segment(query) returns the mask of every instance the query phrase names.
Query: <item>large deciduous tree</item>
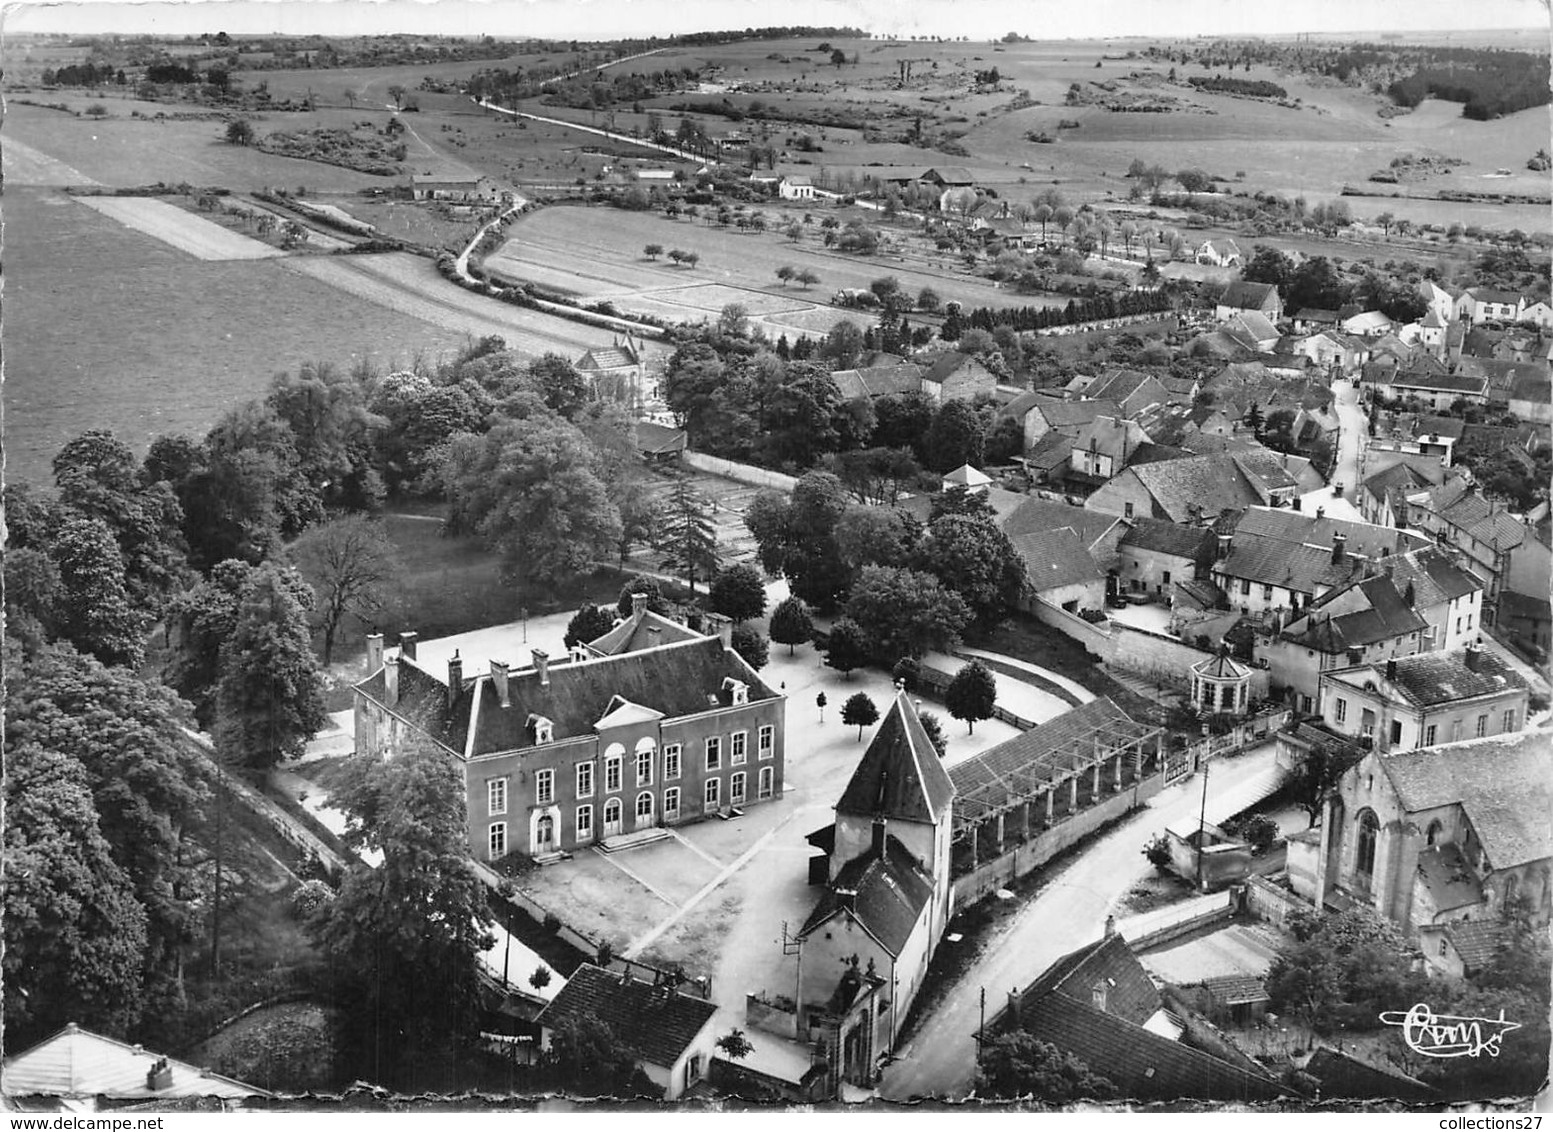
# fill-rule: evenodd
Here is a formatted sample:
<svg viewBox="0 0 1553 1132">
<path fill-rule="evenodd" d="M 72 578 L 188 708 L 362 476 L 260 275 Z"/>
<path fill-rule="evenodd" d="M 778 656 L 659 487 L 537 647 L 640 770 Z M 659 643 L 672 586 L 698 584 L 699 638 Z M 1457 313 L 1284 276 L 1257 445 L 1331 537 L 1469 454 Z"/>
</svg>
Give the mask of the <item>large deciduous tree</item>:
<svg viewBox="0 0 1553 1132">
<path fill-rule="evenodd" d="M 490 942 L 491 917 L 480 880 L 469 870 L 464 793 L 460 772 L 442 751 L 411 742 L 393 760 L 356 762 L 338 798 L 348 816 L 347 845 L 383 854 L 378 868 L 359 863 L 346 875 L 337 896 L 315 922 L 314 932 L 330 959 L 342 1005 L 338 1049 L 346 1073 L 403 1090 L 447 1091 L 457 1087 L 457 1067 L 479 1033 L 478 956 Z"/>
<path fill-rule="evenodd" d="M 597 639 L 614 627 L 615 619 L 613 610 L 589 603 L 581 606 L 568 623 L 563 640 L 564 645 L 569 649 L 578 644 L 585 644 Z"/>
<path fill-rule="evenodd" d="M 800 598 L 790 597 L 779 603 L 773 612 L 770 623 L 771 640 L 789 646 L 789 655 L 793 654 L 794 646 L 808 642 L 812 638 L 814 626 L 808 607 Z"/>
<path fill-rule="evenodd" d="M 148 618 L 133 605 L 125 585 L 123 558 L 111 531 L 103 519 L 74 517 L 62 521 L 48 550 L 57 567 L 60 584 L 58 608 L 58 620 L 61 636 L 105 663 L 138 666 L 144 655 L 144 635 Z"/>
<path fill-rule="evenodd" d="M 758 571 L 751 565 L 740 563 L 719 571 L 710 586 L 709 599 L 713 611 L 728 616 L 738 623 L 762 616 L 766 608 L 766 596 L 764 583 Z"/>
<path fill-rule="evenodd" d="M 917 546 L 913 564 L 919 569 L 934 575 L 948 588 L 960 594 L 980 625 L 989 626 L 1008 614 L 1017 604 L 1026 584 L 1025 563 L 1008 538 L 992 519 L 980 516 L 948 514 L 934 520 Z"/>
<path fill-rule="evenodd" d="M 368 410 L 366 389 L 363 383 L 325 363 L 304 363 L 295 374 L 282 373 L 275 377 L 265 403 L 289 427 L 300 473 L 316 486 L 324 508 L 360 510 L 375 508 L 383 500 L 384 488 L 375 466 L 371 438 L 388 423 Z"/>
<path fill-rule="evenodd" d="M 389 585 L 397 573 L 394 551 L 380 523 L 363 515 L 350 515 L 313 528 L 303 534 L 290 548 L 292 559 L 317 596 L 316 614 L 323 637 L 322 663 L 330 666 L 337 635 L 348 614 L 364 620 L 383 608 Z"/>
<path fill-rule="evenodd" d="M 243 587 L 231 636 L 222 647 L 213 736 L 226 758 L 249 767 L 268 768 L 301 754 L 307 741 L 326 723 L 321 678 L 311 647 L 307 605 L 298 598 L 298 587 L 282 576 L 287 569 L 268 563 L 256 569 Z"/>
<path fill-rule="evenodd" d="M 971 619 L 971 612 L 959 595 L 944 588 L 934 576 L 907 569 L 865 565 L 853 585 L 846 606 L 846 615 L 858 623 L 868 636 L 872 654 L 881 664 L 892 665 L 903 656 L 919 657 L 930 650 L 949 648 Z"/>
<path fill-rule="evenodd" d="M 1012 1099 L 1031 1097 L 1046 1104 L 1059 1105 L 1088 1100 L 1105 1100 L 1116 1096 L 1116 1088 L 1109 1079 L 1096 1073 L 1083 1060 L 1016 1028 L 982 1043 L 977 1062 L 977 1095 L 991 1098 Z"/>
<path fill-rule="evenodd" d="M 977 466 L 983 462 L 986 436 L 985 424 L 980 414 L 966 401 L 955 399 L 945 402 L 937 411 L 923 439 L 924 462 L 929 469 L 941 473 L 946 473 L 966 464 Z"/>
</svg>

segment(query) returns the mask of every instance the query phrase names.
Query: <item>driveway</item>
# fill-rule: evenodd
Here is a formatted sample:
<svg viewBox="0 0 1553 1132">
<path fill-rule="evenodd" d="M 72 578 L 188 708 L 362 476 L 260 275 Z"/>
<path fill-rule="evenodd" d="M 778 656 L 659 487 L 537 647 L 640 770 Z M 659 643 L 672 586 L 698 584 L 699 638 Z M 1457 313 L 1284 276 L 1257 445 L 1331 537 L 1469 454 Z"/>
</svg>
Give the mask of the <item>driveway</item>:
<svg viewBox="0 0 1553 1132">
<path fill-rule="evenodd" d="M 974 1033 L 980 1022 L 980 991 L 985 990 L 990 1012 L 1011 992 L 1030 983 L 1058 958 L 1100 937 L 1106 917 L 1149 866 L 1141 853 L 1144 842 L 1170 822 L 1197 818 L 1202 801 L 1202 778 L 1200 772 L 1155 796 L 1144 810 L 1093 842 L 1054 875 L 998 936 L 987 942 L 980 957 L 948 993 L 886 1070 L 878 1092 L 886 1099 L 905 1100 L 917 1095 L 963 1098 L 973 1085 L 975 1067 Z M 1242 807 L 1246 792 L 1237 788 L 1268 772 L 1274 765 L 1274 746 L 1268 744 L 1237 757 L 1210 764 L 1207 819 L 1217 823 Z"/>
</svg>

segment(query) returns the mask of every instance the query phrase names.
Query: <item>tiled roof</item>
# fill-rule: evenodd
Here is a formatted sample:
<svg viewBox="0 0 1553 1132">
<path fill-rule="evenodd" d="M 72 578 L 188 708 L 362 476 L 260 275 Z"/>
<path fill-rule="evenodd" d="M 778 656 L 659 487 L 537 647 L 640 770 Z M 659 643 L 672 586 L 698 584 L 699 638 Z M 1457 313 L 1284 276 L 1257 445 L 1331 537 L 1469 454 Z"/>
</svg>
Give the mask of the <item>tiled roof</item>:
<svg viewBox="0 0 1553 1132">
<path fill-rule="evenodd" d="M 938 356 L 923 376 L 924 380 L 935 383 L 941 383 L 968 364 L 981 364 L 971 355 L 951 350 Z"/>
<path fill-rule="evenodd" d="M 1536 621 L 1545 621 L 1553 617 L 1553 606 L 1548 599 L 1522 594 L 1509 590 L 1504 590 L 1500 595 L 1498 605 L 1499 621 L 1521 619 Z"/>
<path fill-rule="evenodd" d="M 1049 429 L 1039 440 L 1026 458 L 1026 466 L 1037 471 L 1049 472 L 1065 464 L 1070 458 L 1072 447 L 1071 437 L 1055 429 Z"/>
<path fill-rule="evenodd" d="M 196 1097 L 218 1097 L 228 1099 L 269 1096 L 268 1091 L 82 1028 L 72 1023 L 36 1045 L 4 1059 L 3 1090 L 7 1097 L 37 1096 L 147 1100 Z M 171 1076 L 170 1084 L 158 1089 L 148 1087 L 148 1074 L 159 1061 L 165 1061 Z"/>
<path fill-rule="evenodd" d="M 955 794 L 953 785 L 908 696 L 898 691 L 835 807 L 836 813 L 889 818 L 931 824 L 936 822 Z"/>
<path fill-rule="evenodd" d="M 1310 611 L 1301 621 L 1291 624 L 1284 634 L 1291 641 L 1324 653 L 1337 654 L 1352 648 L 1360 648 L 1427 629 L 1428 623 L 1408 606 L 1392 580 L 1379 576 L 1355 581 L 1330 591 L 1311 604 Z M 1328 607 L 1341 603 L 1348 606 L 1356 598 L 1361 598 L 1364 607 L 1326 616 Z"/>
<path fill-rule="evenodd" d="M 1431 308 L 1425 316 L 1420 325 L 1424 328 L 1431 329 L 1443 329 L 1446 324 L 1437 311 Z"/>
<path fill-rule="evenodd" d="M 1264 501 L 1229 455 L 1209 455 L 1198 457 L 1145 464 L 1128 469 L 1128 473 L 1136 476 L 1168 519 L 1177 522 L 1191 522 L 1196 514 L 1211 519 L 1224 511 L 1247 507 Z"/>
<path fill-rule="evenodd" d="M 613 656 L 666 644 L 702 638 L 702 634 L 696 632 L 681 624 L 648 609 L 643 611 L 640 618 L 628 617 L 599 637 L 587 643 L 587 647 L 600 656 Z"/>
<path fill-rule="evenodd" d="M 1210 977 L 1203 980 L 1201 984 L 1218 1004 L 1225 1006 L 1269 1001 L 1269 997 L 1264 980 L 1259 976 L 1239 974 Z"/>
<path fill-rule="evenodd" d="M 1462 375 L 1427 373 L 1415 370 L 1399 370 L 1381 383 L 1390 385 L 1394 388 L 1416 389 L 1431 392 L 1456 393 L 1476 395 L 1486 395 L 1488 384 L 1486 379 Z"/>
<path fill-rule="evenodd" d="M 1277 294 L 1276 287 L 1271 284 L 1236 281 L 1229 284 L 1222 293 L 1218 301 L 1219 305 L 1244 309 L 1259 309 L 1270 300 L 1276 300 Z"/>
<path fill-rule="evenodd" d="M 1037 593 L 1072 584 L 1100 580 L 1104 578 L 1087 546 L 1069 527 L 1014 536 L 1009 540 L 1024 562 L 1030 588 Z"/>
<path fill-rule="evenodd" d="M 1133 521 L 1132 528 L 1121 540 L 1120 546 L 1137 548 L 1194 560 L 1215 544 L 1216 540 L 1212 532 L 1199 527 L 1188 527 L 1168 522 L 1141 518 Z"/>
<path fill-rule="evenodd" d="M 1454 948 L 1468 970 L 1480 969 L 1492 961 L 1506 937 L 1505 925 L 1501 922 L 1492 920 L 1460 921 L 1447 924 L 1444 929 L 1444 934 Z"/>
<path fill-rule="evenodd" d="M 1279 490 L 1299 486 L 1287 467 L 1288 461 L 1299 458 L 1275 452 L 1269 449 L 1253 447 L 1247 450 L 1230 453 L 1230 458 L 1247 478 L 1260 483 L 1269 493 Z"/>
<path fill-rule="evenodd" d="M 1313 593 L 1318 586 L 1342 585 L 1363 569 L 1363 561 L 1348 555 L 1342 563 L 1333 563 L 1331 550 L 1270 538 L 1243 539 L 1237 534 L 1228 555 L 1213 566 L 1213 572 L 1230 578 L 1286 588 L 1299 593 Z"/>
<path fill-rule="evenodd" d="M 1081 1001 L 1088 1001 L 1097 982 L 1106 985 L 1106 1012 L 1137 1025 L 1145 1023 L 1162 1007 L 1163 1002 L 1153 982 L 1120 933 L 1114 933 L 1060 958 L 1021 993 L 1024 1001 L 1032 1001 L 1048 993 L 1064 993 Z"/>
<path fill-rule="evenodd" d="M 1550 369 L 1545 361 L 1522 362 L 1478 357 L 1462 357 L 1458 372 L 1465 377 L 1485 379 L 1492 388 L 1507 389 L 1538 384 L 1545 386 L 1550 382 Z"/>
<path fill-rule="evenodd" d="M 1176 447 L 1164 444 L 1148 443 L 1139 447 L 1131 456 L 1128 466 L 1190 457 L 1196 453 L 1185 447 Z"/>
<path fill-rule="evenodd" d="M 1377 1099 L 1419 1099 L 1435 1095 L 1435 1091 L 1420 1081 L 1388 1067 L 1374 1065 L 1348 1052 L 1339 1051 L 1323 1046 L 1318 1048 L 1306 1064 L 1304 1071 L 1319 1080 L 1321 1100 L 1347 1099 L 1362 1100 Z"/>
<path fill-rule="evenodd" d="M 1517 306 L 1521 303 L 1522 295 L 1518 292 L 1482 287 L 1473 287 L 1468 292 L 1475 302 L 1503 304 Z"/>
<path fill-rule="evenodd" d="M 718 1005 L 687 995 L 665 986 L 656 986 L 586 963 L 577 969 L 537 1019 L 542 1028 L 554 1030 L 565 1024 L 594 1020 L 606 1023 L 614 1033 L 619 1048 L 635 1060 L 660 1067 L 672 1067 L 712 1021 Z"/>
<path fill-rule="evenodd" d="M 974 179 L 965 167 L 934 167 L 924 173 L 922 179 L 927 179 L 928 175 L 936 173 L 939 180 L 946 184 L 955 185 L 963 184 L 968 185 L 974 183 Z"/>
<path fill-rule="evenodd" d="M 635 425 L 637 447 L 640 451 L 650 454 L 659 454 L 685 450 L 688 443 L 687 433 L 683 430 L 645 421 L 638 421 Z"/>
<path fill-rule="evenodd" d="M 884 856 L 870 851 L 846 863 L 827 888 L 800 931 L 800 937 L 806 937 L 836 915 L 849 911 L 865 929 L 895 957 L 902 953 L 932 893 L 932 883 L 922 872 L 908 850 L 894 836 L 886 836 Z"/>
<path fill-rule="evenodd" d="M 1431 416 L 1418 416 L 1411 421 L 1411 433 L 1416 437 L 1431 436 L 1459 440 L 1465 434 L 1466 422 L 1459 418 Z"/>
<path fill-rule="evenodd" d="M 1076 744 L 1085 762 L 1093 757 L 1093 738 L 1100 738 L 1101 753 L 1118 745 L 1124 735 L 1141 736 L 1151 730 L 1133 720 L 1108 697 L 1103 696 L 1071 709 L 1036 727 L 951 766 L 948 773 L 956 791 L 956 820 L 973 818 L 989 805 L 1000 806 L 1009 799 L 1009 783 L 1017 780 L 1025 791 L 1035 790 L 1039 783 L 1059 781 L 1081 764 L 1069 754 Z"/>
<path fill-rule="evenodd" d="M 1428 609 L 1482 590 L 1482 585 L 1472 575 L 1456 566 L 1445 553 L 1433 547 L 1429 547 L 1386 558 L 1380 564 L 1391 567 L 1394 585 L 1405 595 L 1412 585 L 1415 609 Z"/>
<path fill-rule="evenodd" d="M 1115 460 L 1125 462 L 1125 457 L 1149 440 L 1142 428 L 1136 422 L 1103 415 L 1095 417 L 1088 425 L 1082 427 L 1074 438 L 1073 447 L 1112 456 Z"/>
<path fill-rule="evenodd" d="M 639 362 L 634 351 L 628 347 L 615 346 L 595 348 L 586 352 L 578 364 L 578 369 L 595 369 L 602 370 L 633 367 Z"/>
<path fill-rule="evenodd" d="M 1237 523 L 1234 534 L 1236 539 L 1259 537 L 1329 549 L 1334 545 L 1334 535 L 1343 534 L 1347 552 L 1374 558 L 1423 545 L 1428 541 L 1394 529 L 1364 522 L 1327 517 L 1290 509 L 1255 506 L 1246 510 Z"/>
<path fill-rule="evenodd" d="M 1115 516 L 1039 497 L 1029 497 L 1010 513 L 1000 524 L 1002 531 L 1011 538 L 1023 535 L 1048 532 L 1065 528 L 1071 530 L 1085 547 L 1091 547 L 1119 521 Z"/>
<path fill-rule="evenodd" d="M 860 369 L 834 371 L 831 375 L 843 399 L 872 398 L 888 395 L 920 392 L 922 378 L 920 368 L 911 362 Z"/>
<path fill-rule="evenodd" d="M 1153 375 L 1146 372 L 1124 368 L 1116 368 L 1105 371 L 1085 392 L 1087 396 L 1093 399 L 1107 399 L 1120 402 L 1133 395 L 1148 382 L 1153 379 Z"/>
<path fill-rule="evenodd" d="M 1362 487 L 1364 491 L 1377 500 L 1384 500 L 1394 491 L 1405 492 L 1416 488 L 1431 486 L 1432 482 L 1407 462 L 1400 462 L 1363 480 Z"/>
<path fill-rule="evenodd" d="M 1296 322 L 1315 322 L 1334 325 L 1338 322 L 1337 311 L 1313 308 L 1302 308 L 1294 317 Z"/>
<path fill-rule="evenodd" d="M 1475 907 L 1483 902 L 1484 894 L 1477 874 L 1455 843 L 1446 844 L 1425 848 L 1418 855 L 1416 870 L 1419 879 L 1430 896 L 1437 914 L 1465 907 Z"/>
<path fill-rule="evenodd" d="M 1459 803 L 1465 809 L 1496 870 L 1553 857 L 1553 737 L 1546 731 L 1526 731 L 1379 757 L 1379 761 L 1407 812 L 1416 812 Z"/>
<path fill-rule="evenodd" d="M 1242 328 L 1254 338 L 1258 343 L 1277 340 L 1280 336 L 1279 331 L 1267 317 L 1259 311 L 1245 309 L 1230 320 L 1230 329 Z"/>
<path fill-rule="evenodd" d="M 1526 681 L 1493 651 L 1480 648 L 1474 669 L 1468 666 L 1466 651 L 1446 652 L 1434 651 L 1395 658 L 1393 674 L 1387 676 L 1387 682 L 1412 705 L 1425 707 L 1509 691 L 1527 689 Z M 1335 669 L 1331 675 L 1336 678 L 1362 669 Z"/>
</svg>

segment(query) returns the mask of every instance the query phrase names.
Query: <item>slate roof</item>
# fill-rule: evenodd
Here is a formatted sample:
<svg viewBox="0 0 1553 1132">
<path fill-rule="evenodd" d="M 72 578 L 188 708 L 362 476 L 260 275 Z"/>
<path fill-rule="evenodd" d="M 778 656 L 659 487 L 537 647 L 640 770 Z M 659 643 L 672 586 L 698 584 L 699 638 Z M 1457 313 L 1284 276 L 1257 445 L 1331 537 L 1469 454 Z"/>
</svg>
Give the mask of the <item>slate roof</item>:
<svg viewBox="0 0 1553 1132">
<path fill-rule="evenodd" d="M 1395 658 L 1394 674 L 1387 676 L 1387 682 L 1411 705 L 1425 707 L 1509 691 L 1527 689 L 1526 681 L 1493 651 L 1480 648 L 1475 670 L 1467 666 L 1465 651 L 1448 652 L 1434 651 Z M 1334 670 L 1331 675 L 1335 678 L 1374 666 L 1364 666 Z"/>
<path fill-rule="evenodd" d="M 1418 878 L 1429 893 L 1437 913 L 1445 913 L 1461 908 L 1475 907 L 1483 902 L 1484 894 L 1477 874 L 1456 844 L 1447 843 L 1424 849 L 1419 853 L 1416 868 Z"/>
<path fill-rule="evenodd" d="M 32 1047 L 4 1059 L 3 1088 L 5 1097 L 44 1096 L 78 1099 L 104 1097 L 119 1100 L 148 1100 L 195 1097 L 217 1097 L 234 1100 L 272 1095 L 266 1090 L 124 1042 L 80 1028 L 74 1022 Z M 154 1090 L 148 1087 L 147 1074 L 159 1060 L 165 1060 L 172 1076 L 169 1086 Z"/>
<path fill-rule="evenodd" d="M 1405 596 L 1409 585 L 1414 588 L 1414 609 L 1428 609 L 1471 594 L 1482 589 L 1482 585 L 1469 573 L 1456 566 L 1444 552 L 1436 548 L 1429 547 L 1382 559 L 1381 565 L 1391 567 L 1393 583 Z"/>
<path fill-rule="evenodd" d="M 637 421 L 635 426 L 637 450 L 647 454 L 656 455 L 685 450 L 689 444 L 686 431 L 646 421 Z"/>
<path fill-rule="evenodd" d="M 1548 731 L 1525 731 L 1378 757 L 1380 764 L 1408 813 L 1454 804 L 1462 805 L 1496 870 L 1553 857 L 1553 740 Z"/>
<path fill-rule="evenodd" d="M 1444 934 L 1462 960 L 1466 970 L 1480 969 L 1492 961 L 1507 935 L 1503 922 L 1489 920 L 1452 922 L 1444 927 Z"/>
<path fill-rule="evenodd" d="M 898 691 L 835 807 L 837 814 L 876 816 L 921 823 L 935 824 L 953 798 L 955 789 L 906 692 Z"/>
<path fill-rule="evenodd" d="M 1276 287 L 1271 284 L 1249 282 L 1238 280 L 1229 284 L 1221 294 L 1218 301 L 1219 305 L 1243 309 L 1255 310 L 1260 309 L 1270 300 L 1276 301 L 1277 295 Z"/>
<path fill-rule="evenodd" d="M 1390 1099 L 1415 1100 L 1435 1096 L 1435 1090 L 1414 1078 L 1387 1067 L 1375 1065 L 1352 1054 L 1323 1046 L 1318 1048 L 1306 1064 L 1304 1071 L 1320 1081 L 1320 1095 L 1322 1100 L 1343 1099 L 1365 1100 L 1372 1099 Z"/>
<path fill-rule="evenodd" d="M 1354 581 L 1326 593 L 1312 603 L 1309 613 L 1300 621 L 1290 625 L 1283 635 L 1296 644 L 1330 654 L 1341 653 L 1351 648 L 1360 648 L 1427 629 L 1428 623 L 1408 606 L 1393 580 L 1379 576 Z M 1327 607 L 1350 600 L 1356 596 L 1363 598 L 1366 607 L 1326 616 Z"/>
<path fill-rule="evenodd" d="M 710 1023 L 717 1011 L 717 1005 L 663 986 L 656 986 L 586 963 L 577 969 L 537 1019 L 542 1028 L 555 1030 L 564 1024 L 595 1020 L 607 1023 L 615 1033 L 620 1049 L 639 1062 L 666 1068 L 672 1067 Z"/>
<path fill-rule="evenodd" d="M 593 641 L 587 642 L 587 647 L 600 656 L 614 656 L 671 643 L 699 639 L 704 635 L 647 608 L 640 618 L 628 617 Z"/>
<path fill-rule="evenodd" d="M 858 369 L 832 371 L 831 376 L 843 399 L 874 398 L 888 395 L 920 392 L 922 378 L 920 368 L 911 362 Z"/>
<path fill-rule="evenodd" d="M 1012 536 L 1010 542 L 1023 561 L 1030 588 L 1037 593 L 1068 585 L 1104 579 L 1105 575 L 1099 569 L 1087 546 L 1071 528 L 1063 528 Z"/>
<path fill-rule="evenodd" d="M 904 949 L 932 893 L 932 883 L 922 872 L 908 850 L 894 836 L 886 836 L 884 855 L 869 851 L 844 865 L 821 897 L 800 931 L 800 937 L 806 937 L 835 916 L 848 911 L 892 956 L 898 957 Z"/>
<path fill-rule="evenodd" d="M 1217 542 L 1213 532 L 1200 528 L 1183 526 L 1168 522 L 1141 518 L 1133 521 L 1131 530 L 1121 540 L 1120 546 L 1142 549 L 1194 560 L 1209 550 Z"/>
<path fill-rule="evenodd" d="M 630 368 L 638 363 L 636 352 L 628 346 L 615 345 L 611 347 L 597 347 L 587 351 L 577 364 L 577 369 L 588 369 L 605 370 L 617 368 Z"/>
</svg>

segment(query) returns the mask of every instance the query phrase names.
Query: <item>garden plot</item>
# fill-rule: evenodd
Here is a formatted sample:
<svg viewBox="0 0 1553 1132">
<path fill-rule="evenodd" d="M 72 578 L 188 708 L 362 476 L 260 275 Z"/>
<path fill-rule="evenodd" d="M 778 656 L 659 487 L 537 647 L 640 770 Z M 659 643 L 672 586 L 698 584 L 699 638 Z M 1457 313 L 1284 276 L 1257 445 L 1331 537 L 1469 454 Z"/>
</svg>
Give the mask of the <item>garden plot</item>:
<svg viewBox="0 0 1553 1132">
<path fill-rule="evenodd" d="M 80 203 L 130 228 L 152 237 L 199 259 L 209 261 L 254 260 L 278 257 L 287 254 L 275 247 L 233 231 L 162 200 L 142 197 L 78 197 Z"/>
</svg>

